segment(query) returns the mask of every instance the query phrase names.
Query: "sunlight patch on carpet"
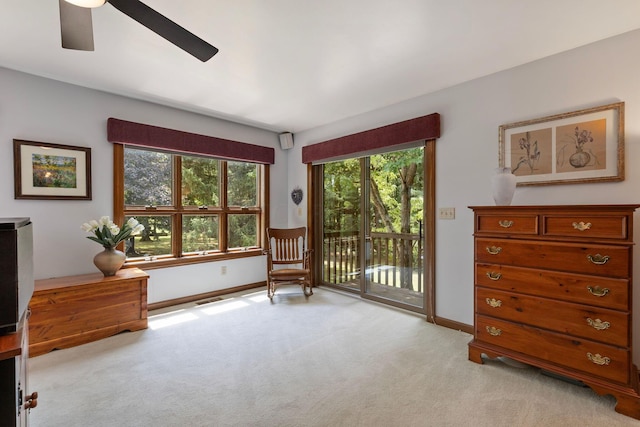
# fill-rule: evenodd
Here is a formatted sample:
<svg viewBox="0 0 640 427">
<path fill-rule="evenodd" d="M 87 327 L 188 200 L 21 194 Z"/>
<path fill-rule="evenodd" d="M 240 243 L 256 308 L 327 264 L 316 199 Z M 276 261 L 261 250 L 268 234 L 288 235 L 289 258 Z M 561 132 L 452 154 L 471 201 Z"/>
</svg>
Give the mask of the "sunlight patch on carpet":
<svg viewBox="0 0 640 427">
<path fill-rule="evenodd" d="M 225 300 L 227 301 L 212 304 L 212 305 L 202 309 L 201 312 L 208 315 L 214 315 L 249 306 L 249 303 L 241 301 L 237 301 Z"/>
<path fill-rule="evenodd" d="M 252 294 L 243 297 L 255 303 L 263 302 L 268 300 L 269 299 L 267 295 L 263 292 Z"/>
<path fill-rule="evenodd" d="M 154 330 L 198 319 L 198 316 L 192 313 L 171 312 L 166 314 L 155 316 L 150 317 L 148 321 L 148 327 Z"/>
</svg>

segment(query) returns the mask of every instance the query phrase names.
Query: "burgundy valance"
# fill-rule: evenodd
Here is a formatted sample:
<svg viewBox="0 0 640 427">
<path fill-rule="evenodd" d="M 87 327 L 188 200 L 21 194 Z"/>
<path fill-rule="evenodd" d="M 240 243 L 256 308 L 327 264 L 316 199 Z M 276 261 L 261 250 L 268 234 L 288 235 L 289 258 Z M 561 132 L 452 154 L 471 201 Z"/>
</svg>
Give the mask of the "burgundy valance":
<svg viewBox="0 0 640 427">
<path fill-rule="evenodd" d="M 213 156 L 222 159 L 267 164 L 274 164 L 275 152 L 273 148 L 192 133 L 122 120 L 109 117 L 107 125 L 107 138 L 109 142 L 122 144 L 190 154 Z"/>
<path fill-rule="evenodd" d="M 347 156 L 365 152 L 421 140 L 433 139 L 440 137 L 440 116 L 437 112 L 429 115 L 416 118 L 345 136 L 308 146 L 302 147 L 302 163 L 309 163 Z"/>
</svg>

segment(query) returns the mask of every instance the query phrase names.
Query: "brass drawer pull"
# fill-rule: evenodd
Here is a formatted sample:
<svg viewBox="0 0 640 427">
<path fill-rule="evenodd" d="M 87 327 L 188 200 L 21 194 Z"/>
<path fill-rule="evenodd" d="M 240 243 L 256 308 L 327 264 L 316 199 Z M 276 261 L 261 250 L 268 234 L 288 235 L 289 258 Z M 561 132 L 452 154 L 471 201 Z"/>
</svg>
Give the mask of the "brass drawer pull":
<svg viewBox="0 0 640 427">
<path fill-rule="evenodd" d="M 505 228 L 509 228 L 513 226 L 514 222 L 510 220 L 501 220 L 498 223 L 501 227 Z"/>
<path fill-rule="evenodd" d="M 610 257 L 605 255 L 595 254 L 597 255 L 587 255 L 588 260 L 594 264 L 598 265 L 602 265 L 606 264 Z"/>
<path fill-rule="evenodd" d="M 486 330 L 490 335 L 495 336 L 500 336 L 502 331 L 499 329 L 495 327 L 491 326 L 486 326 Z"/>
<path fill-rule="evenodd" d="M 500 279 L 502 275 L 501 273 L 497 272 L 487 272 L 486 275 L 490 280 L 496 281 Z"/>
<path fill-rule="evenodd" d="M 502 303 L 502 301 L 501 300 L 497 300 L 494 298 L 486 298 L 486 303 L 490 306 L 494 308 L 496 308 L 501 307 Z"/>
<path fill-rule="evenodd" d="M 608 294 L 610 289 L 606 288 L 602 288 L 598 286 L 593 287 L 589 286 L 587 288 L 589 292 L 593 295 L 598 297 L 602 297 Z"/>
<path fill-rule="evenodd" d="M 592 327 L 597 330 L 605 330 L 607 329 L 611 326 L 609 321 L 603 321 L 599 319 L 592 320 L 594 319 L 588 318 L 587 319 L 587 323 Z"/>
<path fill-rule="evenodd" d="M 590 223 L 585 223 L 581 221 L 582 222 L 576 223 L 578 222 L 573 222 L 572 226 L 573 224 L 574 229 L 581 231 L 589 230 L 591 228 L 592 224 Z"/>
<path fill-rule="evenodd" d="M 490 247 L 486 247 L 487 252 L 492 255 L 496 255 L 500 253 L 502 250 L 502 248 L 500 247 L 492 246 Z"/>
<path fill-rule="evenodd" d="M 611 361 L 609 357 L 604 357 L 597 353 L 594 356 L 593 354 L 588 352 L 587 354 L 587 358 L 593 363 L 601 366 L 605 365 L 609 365 Z"/>
</svg>

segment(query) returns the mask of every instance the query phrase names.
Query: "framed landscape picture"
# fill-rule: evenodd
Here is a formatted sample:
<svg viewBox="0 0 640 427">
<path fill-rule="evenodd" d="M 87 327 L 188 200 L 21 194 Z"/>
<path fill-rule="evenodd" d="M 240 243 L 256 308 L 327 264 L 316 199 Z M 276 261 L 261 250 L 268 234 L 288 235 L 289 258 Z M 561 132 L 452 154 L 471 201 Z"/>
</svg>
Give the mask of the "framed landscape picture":
<svg viewBox="0 0 640 427">
<path fill-rule="evenodd" d="M 610 181 L 624 181 L 624 102 L 612 104 L 537 119 L 506 124 L 499 127 L 499 167 L 510 167 L 517 179 L 517 185 L 540 185 Z"/>
<path fill-rule="evenodd" d="M 14 140 L 14 173 L 15 199 L 62 199 L 91 200 L 91 148 L 20 140 Z"/>
</svg>

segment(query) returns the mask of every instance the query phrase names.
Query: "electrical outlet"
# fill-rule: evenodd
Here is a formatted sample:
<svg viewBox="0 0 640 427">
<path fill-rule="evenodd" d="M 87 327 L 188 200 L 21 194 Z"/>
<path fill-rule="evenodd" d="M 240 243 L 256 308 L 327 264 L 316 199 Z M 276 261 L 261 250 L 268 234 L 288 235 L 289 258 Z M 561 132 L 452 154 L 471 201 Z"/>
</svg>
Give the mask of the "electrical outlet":
<svg viewBox="0 0 640 427">
<path fill-rule="evenodd" d="M 440 208 L 439 211 L 439 219 L 447 219 L 451 220 L 455 219 L 455 208 L 453 207 L 448 207 L 446 208 Z"/>
<path fill-rule="evenodd" d="M 227 272 L 227 266 L 221 266 L 221 275 L 225 275 Z"/>
</svg>

